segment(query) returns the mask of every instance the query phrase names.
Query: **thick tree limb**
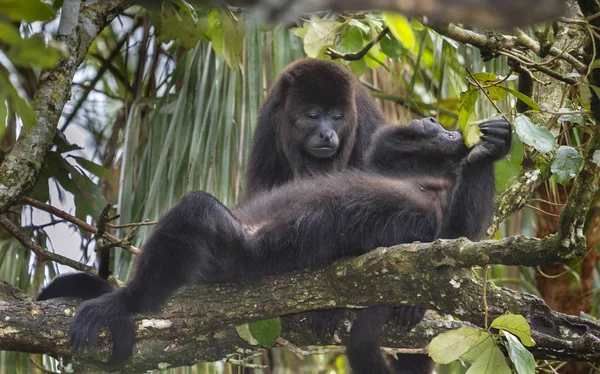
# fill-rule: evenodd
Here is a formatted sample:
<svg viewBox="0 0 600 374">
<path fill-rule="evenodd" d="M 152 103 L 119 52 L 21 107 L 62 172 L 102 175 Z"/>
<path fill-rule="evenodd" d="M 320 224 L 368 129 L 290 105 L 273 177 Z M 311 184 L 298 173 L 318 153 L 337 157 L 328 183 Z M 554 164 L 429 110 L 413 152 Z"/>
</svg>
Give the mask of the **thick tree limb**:
<svg viewBox="0 0 600 374">
<path fill-rule="evenodd" d="M 464 239 L 423 244 L 418 243 L 376 250 L 360 257 L 340 261 L 327 268 L 311 272 L 299 272 L 248 284 L 236 284 L 189 287 L 168 301 L 161 316 L 138 316 L 138 343 L 135 357 L 125 371 L 136 372 L 166 365 L 170 367 L 190 364 L 194 362 L 221 359 L 232 353 L 256 349 L 242 342 L 228 326 L 276 316 L 329 308 L 358 308 L 381 303 L 396 305 L 418 305 L 452 315 L 482 327 L 484 321 L 483 285 L 469 270 L 459 270 L 477 264 L 503 263 L 542 264 L 573 258 L 573 251 L 561 251 L 556 238 L 536 239 L 517 237 L 502 240 L 472 243 Z M 533 327 L 537 357 L 557 357 L 567 359 L 600 360 L 600 325 L 590 321 L 553 312 L 539 298 L 489 284 L 487 289 L 488 313 L 491 319 L 508 312 L 524 315 Z M 12 297 L 13 291 L 0 292 L 0 348 L 0 349 L 68 355 L 69 349 L 66 339 L 69 319 L 73 314 L 76 303 L 67 301 L 31 302 Z M 429 321 L 410 334 L 392 328 L 384 345 L 421 347 L 437 334 L 460 325 L 444 321 Z M 340 324 L 334 336 L 320 342 L 308 332 L 306 325 L 294 323 L 284 337 L 297 345 L 322 343 L 342 344 L 347 340 L 348 324 Z M 78 371 L 91 368 L 84 361 L 72 361 Z M 102 339 L 103 347 L 107 346 L 106 336 Z"/>
<path fill-rule="evenodd" d="M 132 4 L 131 0 L 105 0 L 101 1 L 88 1 L 81 9 L 77 27 L 64 27 L 72 32 L 68 35 L 58 35 L 56 39 L 63 42 L 67 45 L 70 55 L 66 60 L 60 62 L 56 68 L 42 72 L 39 85 L 33 102 L 38 120 L 37 126 L 26 134 L 22 134 L 10 153 L 6 156 L 0 167 L 0 213 L 4 212 L 11 206 L 16 203 L 25 191 L 33 186 L 45 157 L 51 146 L 59 119 L 63 109 L 71 94 L 71 82 L 76 70 L 83 60 L 89 47 L 100 31 L 117 15 Z"/>
</svg>

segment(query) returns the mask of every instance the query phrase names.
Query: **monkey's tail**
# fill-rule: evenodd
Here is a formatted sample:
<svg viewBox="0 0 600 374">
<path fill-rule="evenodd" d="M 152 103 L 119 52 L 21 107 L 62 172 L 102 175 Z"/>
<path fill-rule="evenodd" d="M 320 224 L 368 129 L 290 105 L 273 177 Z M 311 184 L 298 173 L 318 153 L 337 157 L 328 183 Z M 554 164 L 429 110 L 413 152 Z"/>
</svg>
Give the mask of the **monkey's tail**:
<svg viewBox="0 0 600 374">
<path fill-rule="evenodd" d="M 355 374 L 429 374 L 433 372 L 434 367 L 434 363 L 427 355 L 413 354 L 397 354 L 397 360 L 390 356 L 384 356 L 381 350 L 379 340 L 384 326 L 391 318 L 394 313 L 395 308 L 383 305 L 373 307 L 368 308 L 361 312 L 353 324 L 350 335 L 350 340 L 346 351 L 351 368 Z"/>
<path fill-rule="evenodd" d="M 61 275 L 55 278 L 49 285 L 42 289 L 36 300 L 47 300 L 62 297 L 76 297 L 85 300 L 93 299 L 116 290 L 109 282 L 96 276 L 85 273 L 68 273 L 70 274 Z"/>
</svg>

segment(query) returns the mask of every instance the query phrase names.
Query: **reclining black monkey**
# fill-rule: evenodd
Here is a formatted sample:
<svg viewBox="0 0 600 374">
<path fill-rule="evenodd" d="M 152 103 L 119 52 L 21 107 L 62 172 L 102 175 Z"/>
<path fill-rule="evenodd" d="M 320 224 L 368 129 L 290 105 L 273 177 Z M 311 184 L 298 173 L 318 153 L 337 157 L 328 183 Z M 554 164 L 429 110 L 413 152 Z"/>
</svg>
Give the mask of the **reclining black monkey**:
<svg viewBox="0 0 600 374">
<path fill-rule="evenodd" d="M 162 218 L 145 244 L 142 254 L 138 257 L 135 277 L 125 288 L 88 301 L 81 305 L 73 320 L 70 333 L 71 343 L 76 351 L 93 345 L 101 328 L 108 327 L 112 330 L 114 345 L 109 365 L 116 366 L 131 356 L 134 340 L 133 314 L 156 310 L 174 290 L 186 284 L 227 282 L 280 273 L 299 268 L 313 268 L 327 264 L 340 257 L 359 255 L 377 247 L 416 241 L 430 241 L 441 236 L 450 237 L 458 225 L 450 221 L 456 217 L 468 222 L 468 204 L 460 204 L 461 200 L 473 179 L 480 180 L 496 159 L 506 155 L 510 141 L 510 126 L 502 119 L 489 120 L 480 125 L 484 136 L 475 147 L 467 150 L 459 133 L 446 131 L 431 118 L 412 122 L 406 127 L 388 126 L 378 131 L 367 154 L 367 171 L 345 171 L 294 182 L 257 196 L 232 213 L 209 194 L 201 193 L 189 194 Z M 352 368 L 359 373 L 431 373 L 431 361 L 425 357 L 402 357 L 397 361 L 386 360 L 378 351 L 379 329 L 370 330 L 386 322 L 391 310 L 383 306 L 368 309 L 360 315 L 351 334 L 348 353 Z M 413 307 L 403 307 L 398 311 L 408 322 L 415 323 L 422 317 L 422 309 Z M 491 210 L 492 199 L 478 208 Z M 469 201 L 478 199 L 470 196 Z"/>
</svg>

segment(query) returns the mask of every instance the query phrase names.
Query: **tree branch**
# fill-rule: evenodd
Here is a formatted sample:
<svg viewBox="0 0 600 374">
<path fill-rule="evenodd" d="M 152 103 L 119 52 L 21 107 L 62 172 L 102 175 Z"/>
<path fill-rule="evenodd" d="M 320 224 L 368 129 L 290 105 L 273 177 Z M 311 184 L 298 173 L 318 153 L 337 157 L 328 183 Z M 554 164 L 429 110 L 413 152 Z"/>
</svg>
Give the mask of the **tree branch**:
<svg viewBox="0 0 600 374">
<path fill-rule="evenodd" d="M 254 283 L 188 287 L 169 300 L 160 315 L 137 316 L 137 354 L 122 372 L 138 372 L 151 369 L 188 365 L 198 361 L 215 361 L 237 352 L 251 353 L 257 349 L 242 341 L 230 326 L 246 322 L 317 309 L 338 308 L 358 308 L 379 304 L 383 300 L 392 305 L 417 305 L 452 315 L 465 322 L 427 319 L 409 334 L 390 324 L 382 345 L 394 347 L 422 348 L 436 334 L 468 324 L 484 326 L 483 284 L 470 270 L 458 269 L 476 263 L 516 262 L 520 256 L 526 256 L 526 262 L 544 258 L 557 248 L 555 239 L 507 238 L 501 251 L 498 242 L 471 243 L 464 239 L 426 244 L 413 244 L 375 250 L 363 256 L 339 261 L 328 267 L 311 272 L 303 271 L 265 279 Z M 508 312 L 523 315 L 531 325 L 536 346 L 533 351 L 538 358 L 555 357 L 561 359 L 600 360 L 600 323 L 555 312 L 535 296 L 497 287 L 490 282 L 487 286 L 487 302 L 489 318 L 494 318 Z M 0 303 L 0 349 L 64 355 L 70 355 L 66 334 L 76 303 L 62 300 L 35 303 L 30 301 L 9 300 Z M 349 310 L 345 321 L 339 325 L 333 335 L 321 341 L 311 334 L 305 315 L 293 316 L 283 338 L 298 346 L 321 344 L 343 345 L 348 340 L 348 321 L 353 320 L 354 312 Z M 83 357 L 72 361 L 74 370 L 95 370 Z M 103 334 L 100 340 L 104 348 L 94 359 L 106 359 L 109 337 Z"/>
<path fill-rule="evenodd" d="M 96 234 L 98 233 L 98 228 L 87 223 L 53 206 L 28 197 L 23 197 L 20 201 L 21 204 L 28 205 L 47 212 L 63 219 L 76 225 L 82 229 L 91 233 Z M 136 255 L 140 253 L 140 249 L 132 245 L 123 243 L 124 241 L 104 231 L 101 236 L 110 242 Z"/>
<path fill-rule="evenodd" d="M 97 272 L 95 268 L 70 259 L 61 255 L 48 251 L 43 248 L 37 243 L 27 236 L 4 215 L 0 215 L 0 225 L 16 239 L 26 248 L 34 253 L 37 257 L 39 261 L 51 261 L 68 266 L 74 269 L 94 274 Z"/>
<path fill-rule="evenodd" d="M 52 144 L 58 122 L 62 111 L 71 94 L 71 83 L 76 70 L 83 60 L 89 47 L 98 34 L 117 15 L 132 4 L 132 0 L 105 0 L 86 3 L 81 6 L 77 27 L 72 28 L 70 35 L 58 35 L 56 39 L 65 43 L 70 51 L 70 56 L 53 69 L 42 71 L 33 104 L 36 109 L 38 124 L 26 134 L 22 133 L 16 144 L 6 156 L 0 167 L 0 213 L 5 212 L 10 206 L 14 205 L 27 189 L 33 186 L 42 164 Z"/>
</svg>

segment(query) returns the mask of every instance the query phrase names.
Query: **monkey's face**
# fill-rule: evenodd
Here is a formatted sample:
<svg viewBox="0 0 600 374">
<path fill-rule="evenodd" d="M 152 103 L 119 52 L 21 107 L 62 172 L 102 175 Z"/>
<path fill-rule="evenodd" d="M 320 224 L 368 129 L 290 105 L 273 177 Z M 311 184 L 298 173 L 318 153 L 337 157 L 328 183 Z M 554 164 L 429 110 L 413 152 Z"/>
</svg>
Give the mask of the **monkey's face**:
<svg viewBox="0 0 600 374">
<path fill-rule="evenodd" d="M 340 136 L 344 135 L 339 133 L 344 131 L 344 126 L 345 120 L 343 111 L 337 108 L 333 108 L 327 109 L 315 106 L 306 108 L 294 115 L 292 127 L 293 127 L 292 134 L 293 140 L 311 156 L 320 159 L 325 159 L 333 156 L 338 152 L 340 145 Z"/>
</svg>

